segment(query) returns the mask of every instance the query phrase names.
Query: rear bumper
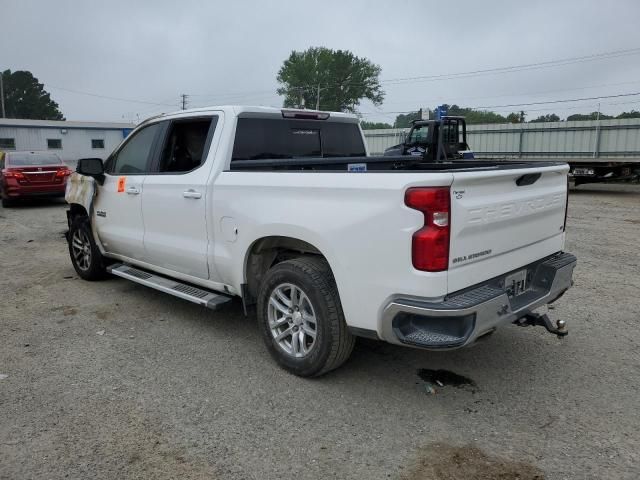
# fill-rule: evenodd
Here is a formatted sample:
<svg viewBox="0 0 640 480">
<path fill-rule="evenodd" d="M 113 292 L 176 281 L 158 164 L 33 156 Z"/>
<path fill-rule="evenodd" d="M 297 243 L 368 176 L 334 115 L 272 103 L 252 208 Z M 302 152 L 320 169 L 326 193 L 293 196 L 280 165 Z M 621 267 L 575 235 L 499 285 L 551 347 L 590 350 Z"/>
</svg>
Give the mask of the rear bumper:
<svg viewBox="0 0 640 480">
<path fill-rule="evenodd" d="M 63 195 L 65 194 L 66 182 L 61 183 L 38 185 L 14 185 L 8 184 L 4 186 L 5 195 L 9 198 L 13 198 L 31 196 L 50 196 Z"/>
<path fill-rule="evenodd" d="M 568 253 L 558 253 L 548 258 L 523 267 L 517 270 L 527 269 L 529 288 L 519 296 L 511 297 L 505 289 L 505 277 L 512 272 L 448 296 L 441 302 L 432 302 L 411 298 L 395 298 L 384 309 L 382 325 L 384 339 L 392 343 L 409 345 L 422 348 L 439 350 L 459 348 L 470 344 L 480 337 L 493 331 L 499 326 L 514 322 L 546 304 L 551 303 L 561 296 L 572 284 L 572 274 L 577 261 L 575 256 Z"/>
</svg>

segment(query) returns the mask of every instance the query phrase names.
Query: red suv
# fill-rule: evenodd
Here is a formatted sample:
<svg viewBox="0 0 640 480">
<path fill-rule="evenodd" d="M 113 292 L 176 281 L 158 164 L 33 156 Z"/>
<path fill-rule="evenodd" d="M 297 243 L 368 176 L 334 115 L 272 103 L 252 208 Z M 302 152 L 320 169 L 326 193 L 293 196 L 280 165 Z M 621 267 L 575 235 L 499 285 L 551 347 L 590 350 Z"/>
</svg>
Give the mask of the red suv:
<svg viewBox="0 0 640 480">
<path fill-rule="evenodd" d="M 72 172 L 62 161 L 57 154 L 48 152 L 26 151 L 12 151 L 10 152 L 0 152 L 0 195 L 3 207 L 9 206 L 16 200 L 23 197 L 38 196 L 64 196 L 67 178 Z"/>
</svg>

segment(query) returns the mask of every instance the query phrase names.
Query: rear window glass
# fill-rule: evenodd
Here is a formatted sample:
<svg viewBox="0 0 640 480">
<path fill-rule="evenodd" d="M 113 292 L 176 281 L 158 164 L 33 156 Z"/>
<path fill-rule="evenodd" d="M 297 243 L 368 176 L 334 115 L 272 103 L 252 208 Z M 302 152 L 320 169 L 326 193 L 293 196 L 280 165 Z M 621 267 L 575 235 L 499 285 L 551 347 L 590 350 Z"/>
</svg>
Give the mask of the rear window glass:
<svg viewBox="0 0 640 480">
<path fill-rule="evenodd" d="M 61 159 L 57 155 L 49 153 L 29 152 L 14 152 L 7 154 L 7 165 L 20 166 L 56 165 L 62 163 Z"/>
<path fill-rule="evenodd" d="M 306 120 L 239 118 L 235 138 L 232 160 L 280 159 L 313 157 L 317 158 L 365 156 L 365 149 L 361 134 L 356 124 Z"/>
</svg>

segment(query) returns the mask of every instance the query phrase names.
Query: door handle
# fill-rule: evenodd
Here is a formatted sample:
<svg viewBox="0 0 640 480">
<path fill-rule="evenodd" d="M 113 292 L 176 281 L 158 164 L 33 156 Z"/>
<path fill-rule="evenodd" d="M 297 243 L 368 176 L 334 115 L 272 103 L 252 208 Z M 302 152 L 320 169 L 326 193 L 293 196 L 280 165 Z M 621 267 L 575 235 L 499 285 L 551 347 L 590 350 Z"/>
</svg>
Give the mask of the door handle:
<svg viewBox="0 0 640 480">
<path fill-rule="evenodd" d="M 127 194 L 136 195 L 140 193 L 140 189 L 136 187 L 128 187 L 127 186 L 126 191 Z"/>
<path fill-rule="evenodd" d="M 186 198 L 200 199 L 202 196 L 202 194 L 192 189 L 190 189 L 188 190 L 183 192 L 183 197 Z"/>
</svg>

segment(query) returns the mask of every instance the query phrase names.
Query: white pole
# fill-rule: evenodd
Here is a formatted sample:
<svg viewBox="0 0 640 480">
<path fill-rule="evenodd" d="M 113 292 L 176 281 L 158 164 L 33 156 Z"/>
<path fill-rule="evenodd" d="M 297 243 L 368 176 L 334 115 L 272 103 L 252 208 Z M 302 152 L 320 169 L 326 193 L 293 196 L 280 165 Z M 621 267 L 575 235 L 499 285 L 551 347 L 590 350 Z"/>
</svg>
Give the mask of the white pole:
<svg viewBox="0 0 640 480">
<path fill-rule="evenodd" d="M 596 158 L 599 148 L 600 126 L 600 109 L 601 105 L 599 101 L 598 105 L 598 109 L 596 121 L 597 121 L 596 128 L 595 142 L 594 146 L 593 157 L 591 158 Z"/>
</svg>

